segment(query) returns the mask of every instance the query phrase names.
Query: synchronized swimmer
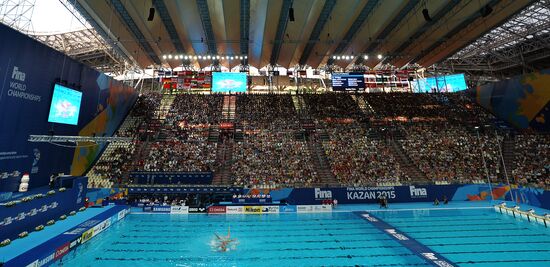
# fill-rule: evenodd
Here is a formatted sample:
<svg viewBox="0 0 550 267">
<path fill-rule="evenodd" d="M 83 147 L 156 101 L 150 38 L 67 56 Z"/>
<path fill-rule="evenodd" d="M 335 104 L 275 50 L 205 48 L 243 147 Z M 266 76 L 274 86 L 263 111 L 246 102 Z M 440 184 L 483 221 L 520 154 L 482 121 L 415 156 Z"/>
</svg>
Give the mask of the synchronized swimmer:
<svg viewBox="0 0 550 267">
<path fill-rule="evenodd" d="M 230 231 L 230 227 L 228 227 L 228 232 L 226 236 L 221 236 L 215 233 L 214 234 L 216 238 L 216 239 L 211 242 L 212 246 L 219 252 L 226 252 L 230 250 L 234 250 L 236 249 L 236 245 L 238 245 L 238 240 L 235 238 L 231 238 Z"/>
</svg>

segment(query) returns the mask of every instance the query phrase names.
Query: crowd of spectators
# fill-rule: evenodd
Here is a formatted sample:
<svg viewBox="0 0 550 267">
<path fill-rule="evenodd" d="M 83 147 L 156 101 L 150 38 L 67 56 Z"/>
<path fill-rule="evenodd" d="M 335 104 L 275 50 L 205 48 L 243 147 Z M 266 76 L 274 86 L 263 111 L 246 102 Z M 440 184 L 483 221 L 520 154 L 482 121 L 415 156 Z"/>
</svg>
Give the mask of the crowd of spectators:
<svg viewBox="0 0 550 267">
<path fill-rule="evenodd" d="M 369 139 L 364 129 L 355 124 L 340 124 L 327 128 L 330 137 L 329 141 L 323 142 L 323 146 L 329 159 L 332 171 L 336 176 L 339 182 L 344 185 L 360 186 L 361 185 L 371 185 L 379 183 L 397 183 L 401 180 L 407 180 L 407 177 L 391 150 L 383 141 L 379 140 Z"/>
<path fill-rule="evenodd" d="M 288 132 L 277 132 L 272 128 L 267 128 L 248 131 L 243 141 L 236 143 L 233 157 L 234 161 L 231 169 L 233 176 L 233 185 L 249 185 L 253 186 L 264 185 L 310 186 L 317 181 L 317 175 L 311 162 L 311 156 L 309 153 L 306 142 L 294 140 L 292 133 Z"/>
<path fill-rule="evenodd" d="M 258 128 L 269 127 L 275 124 L 280 128 L 282 127 L 296 125 L 299 121 L 292 99 L 290 94 L 265 94 L 251 95 L 245 94 L 238 96 L 236 104 L 236 111 L 237 121 L 254 128 Z"/>
<path fill-rule="evenodd" d="M 209 95 L 199 94 L 181 94 L 176 96 L 165 119 L 165 124 L 177 127 L 183 124 L 196 125 L 203 125 L 218 124 L 221 120 L 223 104 L 223 95 L 213 94 Z"/>
<path fill-rule="evenodd" d="M 522 134 L 515 137 L 515 167 L 512 172 L 513 176 L 520 184 L 527 185 L 533 185 L 544 188 L 550 188 L 550 135 L 540 134 Z"/>
<path fill-rule="evenodd" d="M 137 170 L 142 171 L 153 171 L 157 172 L 168 171 L 176 171 L 191 172 L 208 171 L 212 171 L 216 158 L 216 143 L 210 143 L 205 140 L 207 139 L 196 139 L 198 140 L 179 141 L 181 140 L 159 141 L 153 142 L 148 146 L 149 152 L 145 158 L 138 166 Z"/>
<path fill-rule="evenodd" d="M 447 123 L 414 123 L 406 126 L 406 138 L 399 140 L 404 150 L 415 163 L 421 171 L 425 173 L 429 180 L 435 181 L 458 182 L 463 183 L 473 181 L 486 180 L 485 167 L 483 164 L 483 159 L 485 160 L 488 174 L 494 181 L 499 170 L 498 151 L 498 146 L 494 137 L 490 137 L 485 135 L 480 135 L 481 145 L 477 139 L 476 134 L 469 131 L 462 127 Z"/>
<path fill-rule="evenodd" d="M 328 118 L 355 118 L 353 119 L 361 118 L 363 115 L 357 103 L 353 99 L 350 94 L 342 93 L 325 93 L 323 94 L 304 94 L 303 97 L 308 109 L 308 114 L 314 118 L 320 120 L 324 120 Z"/>
<path fill-rule="evenodd" d="M 492 181 L 497 182 L 502 178 L 499 154 L 499 140 L 494 136 L 479 131 L 479 139 L 472 125 L 490 125 L 496 118 L 463 94 L 431 94 L 375 93 L 351 95 L 342 93 L 300 94 L 304 104 L 303 111 L 314 120 L 316 129 L 325 129 L 329 137 L 322 145 L 332 172 L 342 185 L 356 185 L 406 182 L 410 179 L 397 156 L 385 140 L 394 138 L 405 154 L 430 181 L 458 182 L 485 181 L 487 172 Z M 234 141 L 232 160 L 228 164 L 233 185 L 257 186 L 262 185 L 312 186 L 320 181 L 314 163 L 311 146 L 305 137 L 299 140 L 297 133 L 303 130 L 300 123 L 301 114 L 297 114 L 293 97 L 288 94 L 264 94 L 256 95 L 242 94 L 236 96 L 235 121 L 243 132 L 243 140 Z M 162 138 L 145 141 L 136 139 L 131 147 L 116 147 L 106 159 L 98 161 L 94 168 L 95 173 L 114 183 L 126 171 L 216 171 L 218 143 L 208 140 L 208 127 L 222 123 L 223 95 L 182 94 L 176 95 L 161 126 Z M 548 187 L 550 180 L 550 139 L 548 135 L 517 135 L 513 172 L 513 177 L 522 184 L 535 184 Z M 159 122 L 153 117 L 162 97 L 160 94 L 147 94 L 139 97 L 130 117 L 135 118 L 119 130 L 117 136 L 136 137 L 143 125 Z M 375 121 L 383 121 L 391 123 L 390 131 L 379 139 L 369 137 L 369 132 L 376 132 L 378 125 L 362 123 L 366 118 Z M 126 166 L 138 149 L 143 150 L 143 156 L 132 169 Z M 361 97 L 372 112 L 366 115 L 356 102 Z M 396 132 L 401 135 L 395 138 Z"/>
</svg>

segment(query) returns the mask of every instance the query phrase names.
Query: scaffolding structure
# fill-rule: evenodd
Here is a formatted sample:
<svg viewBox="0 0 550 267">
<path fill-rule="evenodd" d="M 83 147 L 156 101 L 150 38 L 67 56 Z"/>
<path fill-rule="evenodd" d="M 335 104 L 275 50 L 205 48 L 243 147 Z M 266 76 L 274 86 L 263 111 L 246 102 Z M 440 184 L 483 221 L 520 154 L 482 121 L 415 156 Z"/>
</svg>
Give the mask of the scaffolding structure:
<svg viewBox="0 0 550 267">
<path fill-rule="evenodd" d="M 444 61 L 436 66 L 440 70 L 446 70 L 450 72 L 466 72 L 473 78 L 481 82 L 495 81 L 518 74 L 527 73 L 550 67 L 550 16 L 550 0 L 538 0 L 498 27 L 485 34 Z"/>
<path fill-rule="evenodd" d="M 33 26 L 31 21 L 34 9 L 36 0 L 0 0 L 0 22 L 8 26 L 23 32 L 33 32 Z"/>
<path fill-rule="evenodd" d="M 49 46 L 67 55 L 72 58 L 101 72 L 108 73 L 114 75 L 122 75 L 126 69 L 126 63 L 124 59 L 114 51 L 93 28 L 55 34 L 40 34 L 32 35 L 32 37 Z"/>
</svg>

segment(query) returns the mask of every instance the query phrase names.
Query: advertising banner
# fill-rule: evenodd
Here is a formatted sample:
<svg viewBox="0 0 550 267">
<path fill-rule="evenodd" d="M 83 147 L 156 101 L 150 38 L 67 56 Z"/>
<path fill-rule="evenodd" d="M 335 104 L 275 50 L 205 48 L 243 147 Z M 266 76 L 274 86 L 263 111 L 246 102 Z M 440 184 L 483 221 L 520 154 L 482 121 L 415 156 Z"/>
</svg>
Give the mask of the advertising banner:
<svg viewBox="0 0 550 267">
<path fill-rule="evenodd" d="M 153 206 L 152 208 L 152 212 L 157 213 L 170 213 L 171 211 L 171 206 Z"/>
<path fill-rule="evenodd" d="M 279 213 L 279 207 L 277 206 L 262 206 L 261 205 L 262 213 L 266 214 Z"/>
<path fill-rule="evenodd" d="M 336 199 L 341 204 L 377 203 L 380 198 L 386 198 L 390 202 L 432 202 L 436 197 L 440 199 L 444 196 L 451 198 L 457 190 L 458 185 L 440 186 L 431 185 L 421 186 L 397 186 L 375 187 L 358 187 L 336 188 L 304 188 L 294 189 L 285 196 L 281 196 L 279 200 L 286 198 L 287 202 L 293 204 L 319 204 L 323 201 Z M 271 195 L 277 195 L 272 192 Z"/>
<path fill-rule="evenodd" d="M 94 235 L 93 232 L 94 234 L 94 230 L 93 228 L 88 230 L 87 230 L 82 234 L 81 239 L 81 244 L 85 243 L 86 242 L 91 239 Z"/>
<path fill-rule="evenodd" d="M 205 213 L 207 212 L 206 208 L 202 207 L 189 207 L 188 210 L 189 213 Z"/>
<path fill-rule="evenodd" d="M 284 206 L 279 206 L 279 212 L 296 212 L 297 210 L 296 211 L 296 206 L 294 205 L 288 205 Z"/>
<path fill-rule="evenodd" d="M 261 214 L 262 212 L 262 207 L 260 206 L 244 206 L 244 214 Z"/>
<path fill-rule="evenodd" d="M 226 206 L 226 214 L 243 214 L 244 212 L 244 207 L 242 206 Z"/>
<path fill-rule="evenodd" d="M 170 214 L 188 214 L 189 212 L 189 207 L 185 206 L 171 206 Z"/>
<path fill-rule="evenodd" d="M 225 214 L 226 212 L 226 206 L 212 206 L 208 208 L 208 213 L 211 214 Z"/>
</svg>

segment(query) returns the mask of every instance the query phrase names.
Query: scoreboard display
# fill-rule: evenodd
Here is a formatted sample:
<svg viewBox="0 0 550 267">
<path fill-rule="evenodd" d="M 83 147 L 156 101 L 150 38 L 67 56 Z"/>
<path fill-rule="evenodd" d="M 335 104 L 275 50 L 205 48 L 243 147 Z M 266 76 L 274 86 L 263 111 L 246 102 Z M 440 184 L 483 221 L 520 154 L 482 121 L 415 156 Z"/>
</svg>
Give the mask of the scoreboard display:
<svg viewBox="0 0 550 267">
<path fill-rule="evenodd" d="M 363 73 L 332 73 L 332 85 L 333 91 L 354 91 L 361 90 L 365 89 L 365 79 Z"/>
</svg>

